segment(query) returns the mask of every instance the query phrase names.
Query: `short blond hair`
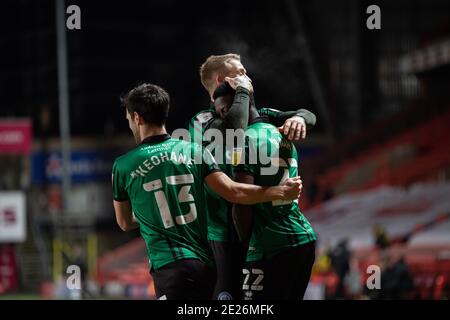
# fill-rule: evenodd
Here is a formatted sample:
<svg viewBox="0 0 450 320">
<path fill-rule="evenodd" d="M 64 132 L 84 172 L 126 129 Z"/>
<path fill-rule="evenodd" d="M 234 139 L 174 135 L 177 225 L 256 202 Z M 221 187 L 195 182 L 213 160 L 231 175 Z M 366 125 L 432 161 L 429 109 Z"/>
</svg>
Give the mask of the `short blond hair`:
<svg viewBox="0 0 450 320">
<path fill-rule="evenodd" d="M 209 56 L 206 60 L 200 67 L 199 74 L 200 72 L 201 83 L 209 93 L 214 84 L 214 75 L 218 73 L 219 74 L 223 73 L 227 62 L 230 60 L 236 60 L 240 61 L 240 55 L 233 53 L 221 55 L 213 55 Z"/>
</svg>

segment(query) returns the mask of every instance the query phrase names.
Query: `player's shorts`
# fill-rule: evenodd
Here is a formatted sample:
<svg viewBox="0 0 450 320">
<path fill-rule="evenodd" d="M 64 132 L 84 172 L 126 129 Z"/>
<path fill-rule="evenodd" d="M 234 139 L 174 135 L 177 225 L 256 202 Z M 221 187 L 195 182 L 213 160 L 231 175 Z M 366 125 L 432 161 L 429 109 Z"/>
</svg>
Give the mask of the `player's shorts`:
<svg viewBox="0 0 450 320">
<path fill-rule="evenodd" d="M 217 279 L 213 297 L 214 300 L 242 300 L 242 287 L 243 275 L 242 270 L 245 265 L 246 252 L 243 246 L 239 242 L 226 241 L 228 242 L 214 241 L 209 241 L 215 259 L 217 271 Z"/>
<path fill-rule="evenodd" d="M 213 292 L 216 277 L 214 267 L 209 266 L 199 260 L 193 259 L 183 259 L 171 263 L 151 272 L 154 281 L 156 297 L 162 300 L 211 300 Z"/>
<path fill-rule="evenodd" d="M 270 259 L 247 263 L 246 267 L 243 271 L 245 276 L 242 287 L 244 300 L 302 300 L 310 279 L 311 272 L 315 258 L 315 241 L 301 246 L 286 249 Z"/>
</svg>

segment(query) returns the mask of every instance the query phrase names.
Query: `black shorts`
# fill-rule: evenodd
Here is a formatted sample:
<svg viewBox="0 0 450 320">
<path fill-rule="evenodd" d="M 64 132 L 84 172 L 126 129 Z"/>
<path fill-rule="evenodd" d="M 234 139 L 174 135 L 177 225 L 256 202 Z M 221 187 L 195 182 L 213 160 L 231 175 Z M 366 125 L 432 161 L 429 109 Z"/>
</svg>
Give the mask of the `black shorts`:
<svg viewBox="0 0 450 320">
<path fill-rule="evenodd" d="M 215 282 L 215 269 L 199 260 L 193 259 L 183 259 L 171 263 L 151 272 L 154 281 L 156 296 L 158 299 L 171 300 L 211 300 Z"/>
<path fill-rule="evenodd" d="M 243 277 L 242 270 L 245 266 L 246 252 L 243 246 L 237 241 L 233 242 L 209 241 L 215 259 L 217 271 L 217 279 L 214 291 L 213 298 L 215 300 L 242 300 L 242 285 Z"/>
<path fill-rule="evenodd" d="M 243 271 L 245 276 L 242 287 L 244 300 L 302 300 L 310 279 L 311 272 L 315 257 L 315 242 L 314 242 L 285 250 L 270 259 L 250 263 L 246 263 L 246 267 Z"/>
</svg>

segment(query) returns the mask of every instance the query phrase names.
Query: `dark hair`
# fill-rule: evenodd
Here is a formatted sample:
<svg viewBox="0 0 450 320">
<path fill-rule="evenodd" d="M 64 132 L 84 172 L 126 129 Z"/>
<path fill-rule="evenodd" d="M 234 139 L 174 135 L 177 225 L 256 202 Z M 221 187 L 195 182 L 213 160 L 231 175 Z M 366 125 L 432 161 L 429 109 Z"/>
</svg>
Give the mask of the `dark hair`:
<svg viewBox="0 0 450 320">
<path fill-rule="evenodd" d="M 122 106 L 126 108 L 129 113 L 137 112 L 144 120 L 148 124 L 160 126 L 164 125 L 168 116 L 170 100 L 169 94 L 162 88 L 156 85 L 148 83 L 144 83 L 136 87 L 121 97 Z"/>
</svg>

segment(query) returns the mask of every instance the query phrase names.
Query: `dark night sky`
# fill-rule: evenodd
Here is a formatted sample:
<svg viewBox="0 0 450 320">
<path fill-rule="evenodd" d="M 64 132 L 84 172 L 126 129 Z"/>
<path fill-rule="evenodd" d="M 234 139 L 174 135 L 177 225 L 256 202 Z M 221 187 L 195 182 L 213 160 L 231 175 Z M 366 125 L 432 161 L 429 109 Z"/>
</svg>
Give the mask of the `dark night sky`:
<svg viewBox="0 0 450 320">
<path fill-rule="evenodd" d="M 183 127 L 194 114 L 209 103 L 207 94 L 200 82 L 197 69 L 208 55 L 238 52 L 254 82 L 256 101 L 261 106 L 277 107 L 283 110 L 305 107 L 317 113 L 299 48 L 294 45 L 295 29 L 290 20 L 285 1 L 129 1 L 72 1 L 65 3 L 80 5 L 82 17 L 82 30 L 68 32 L 71 130 L 74 135 L 96 135 L 124 133 L 127 129 L 119 103 L 119 95 L 142 81 L 157 83 L 167 89 L 172 99 L 169 129 Z M 322 0 L 297 2 L 298 7 L 323 87 L 328 110 L 335 122 L 346 121 L 349 128 L 360 125 L 352 113 L 359 101 L 384 101 L 379 88 L 369 84 L 378 83 L 377 63 L 383 59 L 383 54 L 397 57 L 418 45 L 420 36 L 436 27 L 439 21 L 444 21 L 449 4 L 445 1 L 436 1 L 436 5 L 430 5 L 428 1 L 399 1 L 397 5 L 382 3 L 384 30 L 369 35 L 364 29 L 366 2 L 344 1 L 340 3 Z M 54 15 L 54 1 L 50 0 L 0 1 L 0 46 L 2 53 L 0 64 L 0 116 L 32 116 L 34 123 L 35 133 L 40 136 L 39 114 L 44 107 L 49 108 L 52 115 L 51 136 L 58 133 L 55 30 Z M 361 121 L 371 122 L 371 114 L 378 118 L 381 109 L 375 104 L 362 111 Z M 393 30 L 398 39 L 409 39 L 408 45 L 388 38 Z M 385 48 L 388 41 L 399 44 L 388 52 Z M 404 102 L 400 91 L 399 96 L 383 98 L 394 100 Z M 361 100 L 355 100 L 353 92 L 361 92 Z M 323 127 L 319 117 L 317 132 L 322 132 Z M 364 63 L 367 74 L 361 75 L 361 67 Z M 366 35 L 365 41 L 360 38 Z"/>
</svg>

